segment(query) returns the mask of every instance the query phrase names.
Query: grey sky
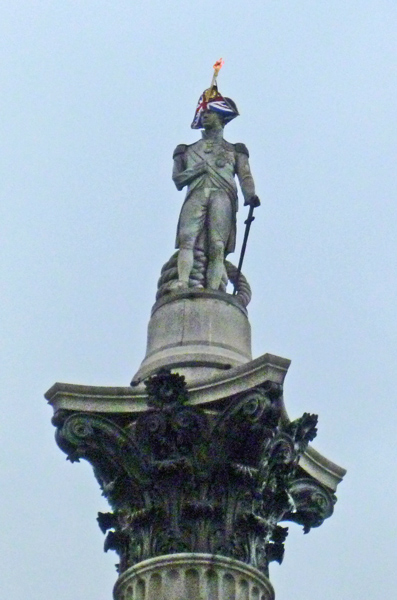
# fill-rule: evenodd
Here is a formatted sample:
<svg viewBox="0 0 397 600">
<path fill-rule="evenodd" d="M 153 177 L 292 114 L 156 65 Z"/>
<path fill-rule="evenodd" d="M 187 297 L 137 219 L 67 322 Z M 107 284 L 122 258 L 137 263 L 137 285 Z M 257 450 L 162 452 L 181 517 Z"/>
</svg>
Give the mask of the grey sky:
<svg viewBox="0 0 397 600">
<path fill-rule="evenodd" d="M 224 130 L 229 142 L 246 142 L 262 207 L 257 212 L 244 269 L 254 291 L 249 311 L 255 356 L 269 352 L 293 359 L 285 384 L 286 404 L 292 418 L 306 411 L 320 414 L 316 449 L 348 470 L 333 517 L 307 536 L 291 524 L 284 563 L 270 569 L 278 600 L 340 600 L 393 598 L 396 586 L 396 402 L 395 398 L 397 261 L 396 225 L 397 155 L 397 5 L 395 0 L 260 0 L 223 2 L 64 0 L 3 0 L 0 9 L 0 67 L 1 271 L 2 417 L 0 427 L 2 490 L 0 497 L 0 591 L 4 599 L 111 600 L 116 554 L 102 552 L 103 536 L 95 521 L 97 511 L 107 509 L 88 464 L 68 464 L 54 442 L 51 412 L 42 395 L 56 381 L 109 385 L 127 385 L 144 357 L 147 323 L 161 266 L 173 251 L 176 224 L 184 194 L 176 191 L 170 177 L 174 145 L 193 142 L 199 134 L 189 129 L 199 94 L 210 84 L 213 62 L 222 55 L 226 62 L 219 76 L 219 90 L 235 100 L 242 115 Z M 239 212 L 239 244 L 245 213 Z"/>
</svg>

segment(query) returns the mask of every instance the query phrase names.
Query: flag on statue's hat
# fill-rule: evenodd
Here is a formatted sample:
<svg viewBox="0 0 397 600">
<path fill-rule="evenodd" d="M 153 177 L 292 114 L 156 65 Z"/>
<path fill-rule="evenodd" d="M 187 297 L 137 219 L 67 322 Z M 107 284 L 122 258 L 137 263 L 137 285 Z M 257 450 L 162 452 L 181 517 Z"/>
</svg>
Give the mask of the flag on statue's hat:
<svg viewBox="0 0 397 600">
<path fill-rule="evenodd" d="M 191 123 L 191 128 L 195 129 L 199 129 L 203 127 L 201 119 L 203 111 L 208 110 L 214 111 L 222 116 L 225 124 L 229 122 L 239 115 L 236 105 L 230 98 L 223 97 L 219 92 L 216 83 L 212 87 L 205 90 L 199 99 L 192 124 Z"/>
</svg>

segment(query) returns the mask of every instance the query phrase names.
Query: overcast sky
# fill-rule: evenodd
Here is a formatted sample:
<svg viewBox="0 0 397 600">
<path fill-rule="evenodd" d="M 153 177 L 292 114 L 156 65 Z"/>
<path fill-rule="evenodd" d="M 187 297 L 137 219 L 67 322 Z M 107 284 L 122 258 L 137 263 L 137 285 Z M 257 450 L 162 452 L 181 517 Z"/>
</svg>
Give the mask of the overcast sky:
<svg viewBox="0 0 397 600">
<path fill-rule="evenodd" d="M 226 60 L 219 77 L 219 91 L 235 100 L 241 115 L 224 130 L 227 141 L 245 143 L 250 150 L 252 170 L 262 204 L 253 225 L 244 270 L 254 292 L 249 310 L 255 358 L 267 351 L 293 360 L 285 383 L 286 406 L 292 419 L 306 411 L 320 414 L 316 449 L 349 471 L 340 487 L 334 516 L 307 536 L 291 523 L 284 564 L 270 567 L 277 600 L 344 600 L 393 598 L 396 587 L 396 345 L 397 81 L 397 4 L 395 0 L 294 0 L 208 1 L 2 0 L 0 12 L 1 317 L 1 392 L 0 591 L 6 600 L 111 600 L 117 556 L 103 553 L 103 536 L 96 524 L 96 514 L 107 507 L 88 464 L 69 464 L 53 440 L 52 412 L 42 395 L 56 381 L 97 385 L 127 385 L 144 357 L 147 324 L 161 267 L 173 251 L 176 224 L 184 193 L 177 192 L 171 180 L 172 152 L 177 143 L 192 143 L 201 134 L 189 128 L 199 94 L 210 84 L 213 62 L 221 56 Z M 239 212 L 239 246 L 247 208 Z"/>
</svg>

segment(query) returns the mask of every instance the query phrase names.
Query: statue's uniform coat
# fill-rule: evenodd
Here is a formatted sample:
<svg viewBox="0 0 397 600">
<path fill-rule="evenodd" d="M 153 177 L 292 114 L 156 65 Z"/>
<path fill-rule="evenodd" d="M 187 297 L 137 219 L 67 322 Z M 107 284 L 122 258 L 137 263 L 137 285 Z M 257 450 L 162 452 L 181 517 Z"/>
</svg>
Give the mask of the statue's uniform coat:
<svg viewBox="0 0 397 600">
<path fill-rule="evenodd" d="M 208 139 L 204 131 L 203 139 L 189 146 L 182 144 L 177 147 L 174 152 L 174 160 L 173 179 L 176 187 L 180 190 L 187 185 L 187 193 L 179 218 L 176 240 L 176 248 L 180 248 L 182 240 L 193 248 L 204 227 L 212 237 L 224 243 L 225 255 L 234 251 L 236 238 L 236 214 L 238 207 L 237 187 L 235 181 L 235 175 L 237 175 L 244 198 L 248 200 L 254 196 L 255 192 L 253 179 L 251 174 L 248 160 L 249 154 L 244 144 L 231 144 L 222 138 L 216 139 Z M 204 160 L 207 167 L 202 167 Z"/>
</svg>

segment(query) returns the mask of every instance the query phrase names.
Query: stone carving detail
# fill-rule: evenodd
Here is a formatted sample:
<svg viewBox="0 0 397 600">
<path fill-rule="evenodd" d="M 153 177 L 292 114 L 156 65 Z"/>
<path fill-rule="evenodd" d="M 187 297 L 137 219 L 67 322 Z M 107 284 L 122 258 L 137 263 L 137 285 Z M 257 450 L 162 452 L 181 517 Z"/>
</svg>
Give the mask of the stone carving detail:
<svg viewBox="0 0 397 600">
<path fill-rule="evenodd" d="M 120 557 L 120 574 L 138 562 L 161 555 L 187 552 L 215 554 L 237 559 L 259 569 L 267 575 L 269 561 L 282 561 L 288 529 L 278 523 L 289 520 L 304 526 L 305 532 L 319 525 L 332 514 L 335 497 L 315 480 L 306 476 L 297 465 L 300 457 L 316 434 L 317 417 L 306 413 L 296 421 L 284 423 L 281 416 L 281 386 L 268 381 L 260 387 L 228 399 L 227 405 L 208 411 L 189 405 L 183 377 L 164 370 L 146 381 L 149 410 L 136 418 L 116 416 L 111 418 L 85 413 L 58 413 L 54 422 L 57 427 L 57 442 L 72 462 L 84 458 L 90 462 L 104 494 L 112 507 L 113 513 L 98 513 L 99 526 L 106 535 L 105 550 L 114 549 Z"/>
<path fill-rule="evenodd" d="M 250 286 L 246 278 L 242 273 L 238 274 L 237 268 L 229 261 L 225 260 L 225 275 L 220 282 L 219 291 L 226 292 L 228 280 L 235 286 L 237 292 L 235 298 L 246 308 L 250 302 L 252 294 Z M 173 292 L 175 283 L 178 279 L 178 270 L 177 266 L 178 254 L 178 250 L 171 257 L 162 267 L 160 277 L 158 281 L 156 299 L 157 301 L 165 295 Z M 204 251 L 199 248 L 194 248 L 194 256 L 193 267 L 189 279 L 189 288 L 196 291 L 206 287 L 206 271 L 208 259 Z"/>
</svg>

